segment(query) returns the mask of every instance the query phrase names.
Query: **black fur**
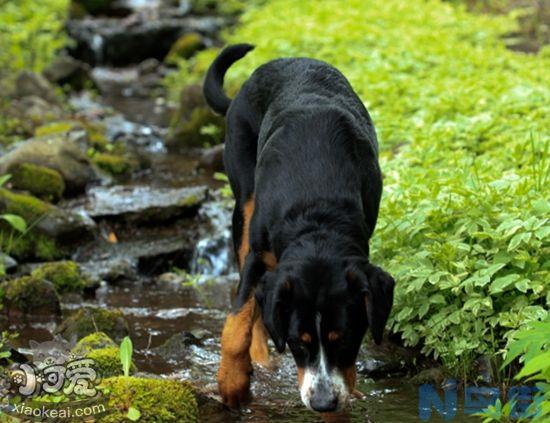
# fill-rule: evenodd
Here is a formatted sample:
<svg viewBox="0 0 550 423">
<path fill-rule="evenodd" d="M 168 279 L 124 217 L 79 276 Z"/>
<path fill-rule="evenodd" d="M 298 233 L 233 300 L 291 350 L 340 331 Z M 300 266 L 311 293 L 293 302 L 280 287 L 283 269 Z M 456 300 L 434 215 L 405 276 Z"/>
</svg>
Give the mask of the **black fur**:
<svg viewBox="0 0 550 423">
<path fill-rule="evenodd" d="M 326 347 L 332 365 L 343 367 L 353 365 L 366 328 L 370 325 L 376 342 L 380 342 L 392 304 L 394 280 L 387 273 L 369 263 L 369 241 L 375 229 L 382 189 L 382 180 L 378 162 L 377 137 L 370 116 L 346 79 L 337 69 L 321 61 L 304 58 L 288 58 L 271 61 L 259 67 L 244 84 L 232 102 L 222 93 L 223 74 L 231 64 L 252 48 L 248 44 L 226 48 L 212 65 L 205 82 L 204 91 L 207 102 L 216 111 L 226 113 L 227 127 L 224 163 L 236 201 L 233 222 L 235 249 L 240 245 L 243 221 L 242 206 L 254 196 L 255 209 L 250 226 L 250 252 L 243 268 L 237 303 L 238 308 L 254 292 L 262 310 L 263 321 L 280 352 L 288 342 L 299 366 L 305 366 L 317 357 L 318 341 L 304 347 L 299 335 L 306 331 L 315 338 L 315 316 L 321 314 L 321 341 Z M 272 251 L 279 263 L 274 271 L 267 271 L 261 257 L 265 251 Z M 326 336 L 332 330 L 342 334 L 338 342 L 329 343 Z"/>
</svg>

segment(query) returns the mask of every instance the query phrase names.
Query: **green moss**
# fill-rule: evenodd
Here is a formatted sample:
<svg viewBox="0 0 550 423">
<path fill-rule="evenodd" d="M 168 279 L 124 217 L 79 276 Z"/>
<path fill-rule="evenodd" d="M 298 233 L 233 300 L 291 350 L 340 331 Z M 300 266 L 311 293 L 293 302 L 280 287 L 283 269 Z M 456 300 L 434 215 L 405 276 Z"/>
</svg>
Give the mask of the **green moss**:
<svg viewBox="0 0 550 423">
<path fill-rule="evenodd" d="M 35 221 L 53 210 L 52 206 L 30 195 L 14 193 L 6 189 L 0 188 L 0 211 L 7 213 L 10 213 L 18 215 L 24 218 L 28 224 L 35 222 Z"/>
<path fill-rule="evenodd" d="M 122 366 L 120 358 L 120 349 L 116 346 L 102 348 L 91 350 L 85 357 L 95 361 L 94 369 L 98 371 L 101 377 L 106 377 L 119 376 L 123 374 Z M 137 370 L 133 362 L 130 367 L 130 374 L 135 373 Z"/>
<path fill-rule="evenodd" d="M 32 275 L 38 278 L 47 280 L 53 283 L 58 293 L 77 292 L 82 292 L 86 285 L 86 282 L 82 276 L 78 265 L 72 261 L 62 261 L 60 262 L 48 263 L 41 266 L 33 271 Z"/>
<path fill-rule="evenodd" d="M 65 190 L 65 183 L 63 178 L 59 172 L 53 169 L 28 163 L 23 163 L 10 167 L 9 172 L 12 176 L 11 180 L 12 186 L 16 189 L 25 190 L 42 199 L 56 202 L 61 198 Z"/>
<path fill-rule="evenodd" d="M 0 223 L 0 233 L 2 236 L 0 239 L 0 248 L 5 251 L 9 251 L 12 256 L 21 259 L 34 258 L 45 261 L 50 261 L 62 258 L 64 254 L 61 247 L 57 245 L 56 241 L 43 234 L 39 234 L 33 231 L 28 232 L 23 235 L 13 234 L 10 229 Z"/>
<path fill-rule="evenodd" d="M 166 58 L 166 62 L 174 62 L 182 58 L 187 59 L 194 55 L 198 51 L 204 47 L 204 44 L 201 35 L 197 33 L 190 33 L 184 35 L 177 40 L 172 46 Z"/>
<path fill-rule="evenodd" d="M 216 115 L 206 107 L 196 107 L 191 113 L 190 118 L 186 121 L 175 120 L 170 137 L 174 143 L 189 147 L 203 147 L 215 143 L 221 142 L 223 135 L 223 131 L 219 131 L 216 136 L 213 137 L 210 132 L 203 131 L 204 128 L 212 125 L 223 128 L 224 126 L 224 120 L 220 116 Z"/>
<path fill-rule="evenodd" d="M 76 128 L 81 127 L 78 122 L 68 121 L 61 121 L 57 122 L 50 123 L 40 126 L 35 129 L 35 136 L 40 137 L 54 135 L 64 134 Z"/>
<path fill-rule="evenodd" d="M 100 308 L 93 308 L 87 307 L 79 310 L 70 316 L 57 328 L 56 333 L 60 333 L 67 339 L 75 338 L 79 339 L 98 331 L 103 332 L 113 339 L 120 340 L 129 333 L 128 325 L 122 312 L 118 310 L 111 310 Z"/>
<path fill-rule="evenodd" d="M 95 332 L 86 336 L 78 341 L 77 345 L 73 348 L 72 352 L 79 356 L 84 356 L 93 350 L 105 348 L 110 347 L 117 347 L 117 344 L 107 335 L 103 332 Z"/>
<path fill-rule="evenodd" d="M 4 304 L 10 310 L 14 309 L 26 313 L 36 312 L 47 309 L 59 312 L 59 299 L 52 284 L 41 279 L 31 276 L 25 276 L 18 279 L 10 280 L 6 281 L 1 284 L 2 297 Z"/>
<path fill-rule="evenodd" d="M 109 391 L 108 409 L 113 411 L 106 415 L 99 418 L 99 422 L 105 423 L 127 421 L 126 416 L 130 405 L 141 412 L 141 421 L 148 422 L 172 422 L 189 423 L 198 421 L 198 408 L 192 388 L 189 384 L 171 380 L 148 379 L 132 377 L 114 377 L 103 380 L 101 387 Z"/>
<path fill-rule="evenodd" d="M 113 154 L 105 153 L 96 153 L 92 158 L 92 162 L 96 165 L 101 169 L 106 171 L 114 175 L 126 175 L 130 173 L 135 168 L 135 164 L 132 160 L 125 157 Z"/>
</svg>

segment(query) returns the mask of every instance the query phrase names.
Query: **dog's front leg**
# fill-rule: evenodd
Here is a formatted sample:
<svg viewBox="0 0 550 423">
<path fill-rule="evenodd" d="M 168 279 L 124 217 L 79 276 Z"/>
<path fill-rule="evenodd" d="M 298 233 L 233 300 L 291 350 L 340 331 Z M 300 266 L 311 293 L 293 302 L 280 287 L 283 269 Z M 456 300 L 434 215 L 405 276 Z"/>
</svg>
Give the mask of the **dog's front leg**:
<svg viewBox="0 0 550 423">
<path fill-rule="evenodd" d="M 218 381 L 219 389 L 223 403 L 233 408 L 237 408 L 248 399 L 250 383 L 250 376 L 252 372 L 251 357 L 249 351 L 252 339 L 252 329 L 254 322 L 254 315 L 256 306 L 254 297 L 252 295 L 238 311 L 230 313 L 226 320 L 221 339 L 221 361 L 218 373 Z"/>
<path fill-rule="evenodd" d="M 257 317 L 258 311 L 253 293 L 254 287 L 265 271 L 265 264 L 252 253 L 248 253 L 243 268 L 241 282 L 238 290 L 235 309 L 229 315 L 226 320 L 221 339 L 221 361 L 218 373 L 218 385 L 222 400 L 225 404 L 233 408 L 237 408 L 248 399 L 250 383 L 250 378 L 252 371 L 250 348 L 252 341 L 254 323 Z"/>
</svg>

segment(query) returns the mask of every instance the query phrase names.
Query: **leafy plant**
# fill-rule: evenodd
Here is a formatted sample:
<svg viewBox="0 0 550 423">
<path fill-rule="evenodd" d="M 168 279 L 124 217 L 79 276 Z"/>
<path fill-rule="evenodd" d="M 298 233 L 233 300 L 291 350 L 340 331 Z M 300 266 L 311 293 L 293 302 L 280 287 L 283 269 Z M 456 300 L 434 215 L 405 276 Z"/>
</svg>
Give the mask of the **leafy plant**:
<svg viewBox="0 0 550 423">
<path fill-rule="evenodd" d="M 271 0 L 261 7 L 250 9 L 241 16 L 241 25 L 224 39 L 229 43 L 253 41 L 257 48 L 231 68 L 226 79 L 227 92 L 234 93 L 253 70 L 270 59 L 289 56 L 307 56 L 325 60 L 341 70 L 368 107 L 378 131 L 385 188 L 377 228 L 372 241 L 372 260 L 386 268 L 397 280 L 394 308 L 389 324 L 408 346 L 421 346 L 423 353 L 440 358 L 454 374 L 475 378 L 472 362 L 480 355 L 491 357 L 497 370 L 502 362 L 500 354 L 515 330 L 530 322 L 546 319 L 550 303 L 550 193 L 549 132 L 547 117 L 550 113 L 549 56 L 546 49 L 533 56 L 507 51 L 501 37 L 517 28 L 514 16 L 471 15 L 463 8 L 437 1 L 347 1 L 345 7 L 337 0 L 318 2 Z M 185 84 L 199 82 L 217 52 L 211 48 L 180 64 L 180 70 L 167 82 L 175 94 Z"/>
<path fill-rule="evenodd" d="M 130 369 L 132 364 L 133 346 L 131 339 L 127 335 L 122 341 L 120 347 L 120 358 L 124 375 L 124 376 L 128 377 L 130 373 Z"/>
<path fill-rule="evenodd" d="M 509 345 L 503 367 L 511 365 L 515 361 L 519 359 L 524 365 L 514 379 L 518 380 L 524 379 L 528 382 L 535 381 L 538 391 L 533 401 L 525 413 L 519 416 L 519 421 L 546 422 L 550 417 L 550 320 L 543 322 L 534 322 L 515 332 L 511 337 L 511 341 Z M 494 406 L 490 406 L 478 415 L 484 418 L 483 422 L 506 422 L 511 420 L 512 414 L 517 402 L 515 398 L 503 405 L 498 399 Z"/>
</svg>

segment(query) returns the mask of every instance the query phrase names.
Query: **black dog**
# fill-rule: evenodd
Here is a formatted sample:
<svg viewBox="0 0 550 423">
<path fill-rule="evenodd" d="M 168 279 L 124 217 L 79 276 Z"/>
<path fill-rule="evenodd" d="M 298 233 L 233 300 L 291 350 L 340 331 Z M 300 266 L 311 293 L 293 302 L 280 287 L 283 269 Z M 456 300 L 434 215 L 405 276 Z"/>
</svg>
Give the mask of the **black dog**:
<svg viewBox="0 0 550 423">
<path fill-rule="evenodd" d="M 386 272 L 369 263 L 369 240 L 375 228 L 382 189 L 376 134 L 370 116 L 346 79 L 337 69 L 320 61 L 304 58 L 277 59 L 259 67 L 245 83 L 232 101 L 223 93 L 223 77 L 230 65 L 245 55 L 254 46 L 242 44 L 228 47 L 215 59 L 206 76 L 203 93 L 209 105 L 218 113 L 226 114 L 227 128 L 224 162 L 236 203 L 233 216 L 233 238 L 241 272 L 236 307 L 228 316 L 222 336 L 222 358 L 218 375 L 220 392 L 225 403 L 235 408 L 246 399 L 250 384 L 251 360 L 266 364 L 269 359 L 264 325 L 280 353 L 288 343 L 297 365 L 301 398 L 306 406 L 319 412 L 336 411 L 344 405 L 355 384 L 355 360 L 366 329 L 370 325 L 375 342 L 379 343 L 392 306 L 394 281 Z"/>
</svg>

